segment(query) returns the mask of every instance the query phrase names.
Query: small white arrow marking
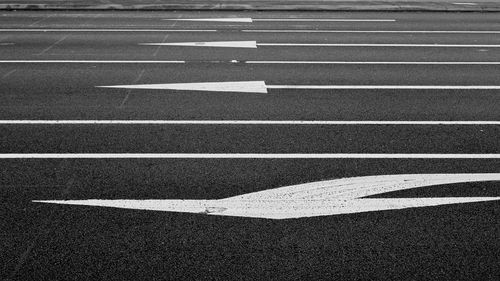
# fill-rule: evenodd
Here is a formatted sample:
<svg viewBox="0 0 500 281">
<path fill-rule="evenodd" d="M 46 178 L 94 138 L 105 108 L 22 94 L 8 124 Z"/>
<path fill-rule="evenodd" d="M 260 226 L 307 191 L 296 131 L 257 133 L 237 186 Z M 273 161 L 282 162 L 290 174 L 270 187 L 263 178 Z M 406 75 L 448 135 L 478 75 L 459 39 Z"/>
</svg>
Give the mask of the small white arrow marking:
<svg viewBox="0 0 500 281">
<path fill-rule="evenodd" d="M 165 19 L 163 20 L 170 21 L 198 21 L 217 22 L 246 22 L 250 23 L 252 22 L 252 18 L 180 18 L 176 19 Z"/>
<path fill-rule="evenodd" d="M 246 217 L 274 219 L 284 219 L 323 216 L 411 208 L 500 200 L 500 197 L 452 197 L 428 198 L 361 198 L 378 194 L 427 186 L 484 181 L 500 181 L 500 173 L 493 173 L 489 174 L 420 174 L 371 176 L 340 179 L 302 184 L 261 191 L 223 199 L 213 200 L 71 200 L 32 201 L 43 203 L 92 206 L 172 212 L 197 213 L 212 215 Z"/>
<path fill-rule="evenodd" d="M 243 82 L 217 82 L 195 83 L 182 83 L 160 84 L 127 85 L 105 86 L 99 86 L 97 87 L 110 88 L 137 89 L 159 89 L 180 90 L 203 91 L 230 92 L 258 93 L 267 93 L 267 88 L 264 81 L 245 81 Z"/>
<path fill-rule="evenodd" d="M 257 48 L 257 46 L 256 41 L 215 41 L 211 42 L 189 42 L 167 43 L 142 43 L 138 45 L 142 45 L 163 46 L 181 46 L 204 47 L 219 47 L 242 48 Z"/>
<path fill-rule="evenodd" d="M 266 85 L 264 81 L 243 81 L 241 82 L 217 82 L 195 83 L 179 83 L 157 84 L 120 85 L 106 86 L 96 86 L 103 88 L 141 89 L 182 90 L 199 91 L 232 92 L 255 93 L 267 93 L 267 89 L 297 89 L 320 90 L 343 90 L 347 89 L 360 90 L 387 89 L 410 90 L 414 90 L 418 89 L 423 90 L 499 90 L 500 86 L 490 85 Z"/>
</svg>

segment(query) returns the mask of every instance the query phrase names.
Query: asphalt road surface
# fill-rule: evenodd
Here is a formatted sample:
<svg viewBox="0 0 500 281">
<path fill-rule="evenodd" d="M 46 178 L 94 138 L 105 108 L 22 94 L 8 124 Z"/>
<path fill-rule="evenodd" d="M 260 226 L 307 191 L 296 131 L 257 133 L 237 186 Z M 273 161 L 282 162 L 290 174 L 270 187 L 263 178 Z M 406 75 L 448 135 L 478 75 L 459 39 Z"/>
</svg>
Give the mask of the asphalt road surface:
<svg viewBox="0 0 500 281">
<path fill-rule="evenodd" d="M 454 173 L 499 173 L 500 167 L 500 22 L 498 14 L 394 13 L 161 12 L 1 12 L 0 17 L 0 219 L 0 278 L 11 280 L 82 280 L 91 279 L 206 280 L 313 279 L 336 280 L 497 280 L 500 276 L 500 206 L 499 201 L 281 220 L 33 203 L 32 200 L 122 199 L 218 199 L 279 187 L 323 180 L 376 175 Z M 380 198 L 407 197 L 500 196 L 499 181 L 434 186 L 376 195 Z M 101 86 L 246 81 L 264 81 L 267 93 L 246 91 L 243 86 L 230 92 L 198 90 L 110 88 Z M 126 158 L 127 153 L 170 155 L 158 158 Z M 240 47 L 208 47 L 206 41 L 234 45 L 237 40 Z M 196 42 L 193 46 L 145 45 Z M 205 18 L 233 18 L 229 21 L 185 20 Z M 125 158 L 106 158 L 110 152 Z M 259 157 L 241 158 L 245 154 L 255 154 Z M 199 155 L 190 159 L 178 155 Z"/>
</svg>

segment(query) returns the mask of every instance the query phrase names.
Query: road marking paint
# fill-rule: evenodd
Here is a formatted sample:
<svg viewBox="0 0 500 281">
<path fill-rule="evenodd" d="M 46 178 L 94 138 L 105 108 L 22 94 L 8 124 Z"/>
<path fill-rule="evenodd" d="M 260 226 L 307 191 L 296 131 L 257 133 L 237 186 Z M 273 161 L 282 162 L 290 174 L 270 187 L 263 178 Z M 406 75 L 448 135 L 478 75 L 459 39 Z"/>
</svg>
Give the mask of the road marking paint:
<svg viewBox="0 0 500 281">
<path fill-rule="evenodd" d="M 409 90 L 499 90 L 500 86 L 496 85 L 266 85 L 264 81 L 239 81 L 237 82 L 217 82 L 195 83 L 174 83 L 152 84 L 123 85 L 101 86 L 95 86 L 101 88 L 137 89 L 179 90 L 200 91 L 229 92 L 256 93 L 268 93 L 267 89 L 296 89 L 319 90 L 327 90 L 331 89 L 338 90 L 350 89 L 357 90 L 371 90 L 386 89 Z"/>
<path fill-rule="evenodd" d="M 264 22 L 396 22 L 396 19 L 344 19 L 340 18 L 332 19 L 317 19 L 295 18 L 274 18 L 276 19 L 270 18 L 181 18 L 177 19 L 162 19 L 168 21 L 194 21 L 217 22 L 237 22 L 246 23 L 259 22 L 257 21 Z"/>
<path fill-rule="evenodd" d="M 454 3 L 452 4 L 461 5 L 477 5 L 477 3 Z"/>
<path fill-rule="evenodd" d="M 328 120 L 0 120 L 0 125 L 500 125 L 500 121 L 378 121 L 374 120 L 364 121 L 346 121 L 338 120 L 334 121 Z"/>
<path fill-rule="evenodd" d="M 252 22 L 252 18 L 177 18 L 173 19 L 164 19 L 162 20 L 169 21 L 197 21 L 216 22 L 237 22 L 250 23 Z"/>
<path fill-rule="evenodd" d="M 500 48 L 500 45 L 495 45 L 473 44 L 365 44 L 361 44 L 331 43 L 257 43 L 257 46 L 269 46 L 292 47 L 419 47 L 442 48 Z"/>
<path fill-rule="evenodd" d="M 490 174 L 424 174 L 390 175 L 355 177 L 308 183 L 265 190 L 222 199 L 202 200 L 181 200 L 177 199 L 135 200 L 126 199 L 112 200 L 101 200 L 97 199 L 83 200 L 34 200 L 33 202 L 42 203 L 104 207 L 171 212 L 194 213 L 209 215 L 229 216 L 274 219 L 288 219 L 382 211 L 478 202 L 497 201 L 500 197 L 440 197 L 418 198 L 362 198 L 368 196 L 391 192 L 438 185 L 477 182 L 500 181 L 500 173 L 492 173 Z"/>
<path fill-rule="evenodd" d="M 179 64 L 186 63 L 186 61 L 168 60 L 0 60 L 0 63 L 27 63 L 31 64 L 46 63 L 79 63 L 83 64 L 87 63 L 91 64 L 95 64 L 99 63 L 104 64 L 158 64 Z"/>
<path fill-rule="evenodd" d="M 192 29 L 88 29 L 72 28 L 68 29 L 54 28 L 49 28 L 41 29 L 43 28 L 33 29 L 9 28 L 1 28 L 0 32 L 217 32 L 217 30 L 206 29 L 202 30 L 198 29 L 196 30 Z"/>
<path fill-rule="evenodd" d="M 0 155 L 0 159 L 500 159 L 500 154 L 448 154 L 430 153 L 426 154 L 418 153 L 413 154 L 393 153 L 375 153 L 371 154 L 361 153 L 4 153 Z"/>
<path fill-rule="evenodd" d="M 437 33 L 466 34 L 500 34 L 500 30 L 480 30 L 476 31 L 462 30 L 390 30 L 260 30 L 254 29 L 250 30 L 246 29 L 247 30 L 230 30 L 233 32 L 267 33 L 425 33 Z M 123 29 L 106 29 L 88 28 L 84 29 L 80 28 L 37 28 L 33 29 L 15 28 L 0 28 L 0 32 L 221 32 L 221 30 L 209 29 Z M 223 32 L 228 32 L 228 30 L 223 30 Z"/>
<path fill-rule="evenodd" d="M 245 29 L 240 32 L 259 33 L 414 33 L 431 34 L 435 33 L 437 34 L 441 33 L 462 34 L 500 34 L 500 30 L 480 30 L 476 31 L 468 30 L 305 30 L 301 29 L 297 30 L 267 30 L 249 29 Z"/>
<path fill-rule="evenodd" d="M 9 46 L 14 45 L 14 43 L 8 42 L 0 42 L 0 46 Z"/>
<path fill-rule="evenodd" d="M 226 47 L 249 48 L 257 48 L 257 46 L 278 47 L 416 47 L 439 48 L 500 48 L 500 45 L 468 44 L 368 44 L 362 43 L 364 44 L 330 43 L 258 43 L 255 41 L 215 41 L 211 42 L 184 42 L 162 43 L 139 43 L 139 45 L 164 46 L 179 46 L 202 47 Z"/>
<path fill-rule="evenodd" d="M 243 61 L 243 63 L 250 64 L 341 64 L 368 64 L 381 65 L 385 64 L 390 65 L 394 64 L 395 65 L 500 65 L 500 62 L 494 61 L 475 62 L 459 61 L 453 61 L 455 62 L 447 61 L 441 61 L 443 62 L 435 61 Z"/>
<path fill-rule="evenodd" d="M 166 46 L 183 46 L 206 47 L 221 47 L 244 48 L 257 48 L 256 41 L 215 41 L 211 42 L 189 42 L 167 43 L 141 43 L 138 45 Z"/>
<path fill-rule="evenodd" d="M 267 93 L 267 89 L 264 81 L 245 81 L 241 82 L 217 82 L 195 83 L 181 83 L 159 84 L 150 84 L 128 85 L 100 86 L 96 86 L 102 88 L 110 88 L 133 89 L 159 89 L 180 90 L 203 91 L 231 92 L 256 93 Z"/>
<path fill-rule="evenodd" d="M 50 63 L 100 64 L 172 64 L 195 63 L 234 63 L 257 64 L 324 64 L 341 65 L 345 64 L 350 65 L 364 64 L 373 65 L 451 65 L 500 65 L 500 61 L 421 61 L 239 61 L 235 60 L 231 61 L 195 61 L 173 60 L 0 60 L 0 64 L 17 63 L 37 64 Z"/>
<path fill-rule="evenodd" d="M 253 21 L 272 22 L 396 22 L 396 20 L 394 19 L 349 19 L 345 18 L 327 19 L 322 19 L 320 18 L 316 19 L 292 18 L 278 18 L 274 19 L 268 18 L 253 18 Z"/>
</svg>

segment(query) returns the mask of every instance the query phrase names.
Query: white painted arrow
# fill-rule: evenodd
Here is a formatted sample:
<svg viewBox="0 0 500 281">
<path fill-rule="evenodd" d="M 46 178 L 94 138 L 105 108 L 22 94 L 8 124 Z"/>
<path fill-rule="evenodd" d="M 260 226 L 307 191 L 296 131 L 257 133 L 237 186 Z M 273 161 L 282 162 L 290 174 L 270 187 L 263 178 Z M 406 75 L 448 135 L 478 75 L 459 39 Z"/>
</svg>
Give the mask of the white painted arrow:
<svg viewBox="0 0 500 281">
<path fill-rule="evenodd" d="M 402 209 L 488 201 L 500 200 L 500 197 L 445 197 L 423 198 L 361 198 L 378 194 L 421 187 L 459 183 L 493 181 L 500 181 L 500 173 L 492 173 L 490 174 L 421 174 L 372 176 L 348 178 L 317 182 L 284 187 L 256 192 L 223 199 L 211 200 L 102 200 L 95 199 L 89 200 L 66 200 L 32 201 L 44 203 L 108 207 L 130 209 L 189 213 L 197 213 L 211 215 L 279 219 L 299 218 Z"/>
<path fill-rule="evenodd" d="M 203 47 L 219 47 L 242 48 L 257 48 L 256 41 L 214 41 L 212 42 L 189 42 L 167 43 L 142 43 L 138 45 L 142 45 L 165 46 L 180 46 Z"/>
<path fill-rule="evenodd" d="M 331 89 L 335 90 L 350 89 L 358 90 L 377 89 L 387 89 L 414 90 L 418 89 L 423 90 L 499 90 L 500 86 L 492 85 L 266 85 L 264 81 L 241 81 L 239 82 L 216 82 L 194 83 L 179 83 L 157 84 L 118 85 L 106 86 L 96 86 L 103 88 L 139 89 L 179 90 L 202 91 L 227 92 L 260 93 L 267 93 L 267 89 L 298 89 L 321 90 L 327 90 Z"/>
<path fill-rule="evenodd" d="M 500 48 L 500 45 L 495 44 L 396 44 L 384 43 L 380 44 L 362 43 L 258 43 L 255 41 L 215 41 L 211 42 L 186 42 L 164 43 L 141 43 L 138 45 L 165 46 L 180 46 L 203 47 L 223 47 L 246 48 L 257 48 L 257 46 L 278 47 L 413 47 L 436 48 Z"/>
<path fill-rule="evenodd" d="M 108 88 L 136 89 L 157 89 L 180 90 L 203 91 L 230 92 L 258 93 L 267 93 L 267 89 L 264 81 L 245 81 L 243 82 L 216 82 L 194 83 L 182 83 L 160 84 L 152 84 L 130 85 L 101 86 L 97 87 Z"/>
</svg>

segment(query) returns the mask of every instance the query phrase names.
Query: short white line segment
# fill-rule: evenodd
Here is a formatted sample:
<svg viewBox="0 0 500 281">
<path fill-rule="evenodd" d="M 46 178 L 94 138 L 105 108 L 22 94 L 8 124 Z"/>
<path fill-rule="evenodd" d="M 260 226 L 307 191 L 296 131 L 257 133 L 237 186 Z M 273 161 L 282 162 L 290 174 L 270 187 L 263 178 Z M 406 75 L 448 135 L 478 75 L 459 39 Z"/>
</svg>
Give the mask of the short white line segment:
<svg viewBox="0 0 500 281">
<path fill-rule="evenodd" d="M 420 153 L 411 154 L 397 153 L 393 154 L 389 153 L 376 153 L 372 154 L 360 153 L 4 153 L 0 155 L 0 159 L 500 159 L 500 154 L 450 154 L 428 153 L 430 154 Z"/>
<path fill-rule="evenodd" d="M 32 202 L 55 204 L 107 207 L 129 209 L 171 212 L 195 213 L 210 215 L 273 219 L 289 219 L 369 212 L 415 208 L 500 200 L 500 197 L 442 197 L 412 198 L 364 198 L 366 197 L 391 192 L 423 187 L 476 182 L 500 181 L 500 174 L 496 173 L 490 174 L 422 174 L 388 175 L 356 177 L 314 182 L 265 190 L 221 199 L 203 200 L 167 199 L 139 200 L 129 199 L 107 200 L 98 199 L 82 200 L 36 200 Z"/>
</svg>

